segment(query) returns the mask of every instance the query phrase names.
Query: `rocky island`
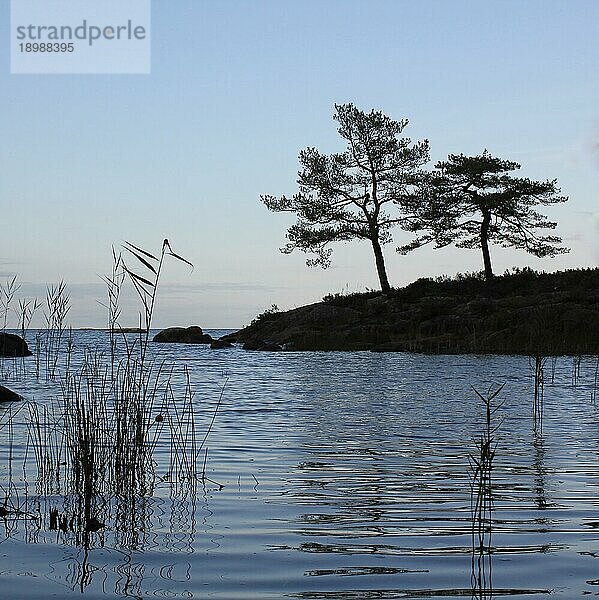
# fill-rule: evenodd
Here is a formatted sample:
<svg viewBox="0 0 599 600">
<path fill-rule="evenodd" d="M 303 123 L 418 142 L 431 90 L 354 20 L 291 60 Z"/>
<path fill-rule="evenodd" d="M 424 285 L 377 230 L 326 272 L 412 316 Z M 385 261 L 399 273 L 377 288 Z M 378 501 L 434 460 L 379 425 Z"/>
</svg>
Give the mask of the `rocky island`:
<svg viewBox="0 0 599 600">
<path fill-rule="evenodd" d="M 526 268 L 496 277 L 489 283 L 479 274 L 459 275 L 454 278 L 420 279 L 405 287 L 392 290 L 385 294 L 376 291 L 346 295 L 328 295 L 320 302 L 284 312 L 268 311 L 257 317 L 250 325 L 227 337 L 231 340 L 251 345 L 270 344 L 280 345 L 286 350 L 346 350 L 397 351 L 454 354 L 466 353 L 552 355 L 599 354 L 599 269 L 578 269 L 552 273 L 539 273 Z"/>
</svg>

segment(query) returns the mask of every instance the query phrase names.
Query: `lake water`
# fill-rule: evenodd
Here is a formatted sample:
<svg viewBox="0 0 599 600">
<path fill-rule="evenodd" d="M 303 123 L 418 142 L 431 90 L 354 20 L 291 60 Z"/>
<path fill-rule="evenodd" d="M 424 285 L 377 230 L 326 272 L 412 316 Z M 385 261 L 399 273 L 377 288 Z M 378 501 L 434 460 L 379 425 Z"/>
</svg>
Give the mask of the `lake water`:
<svg viewBox="0 0 599 600">
<path fill-rule="evenodd" d="M 0 493 L 6 501 L 0 543 L 0 597 L 15 599 L 82 596 L 89 598 L 344 599 L 445 598 L 471 595 L 471 529 L 469 456 L 484 425 L 484 410 L 472 387 L 484 395 L 493 384 L 506 384 L 496 400 L 504 403 L 492 417 L 498 429 L 493 474 L 494 503 L 490 583 L 485 598 L 524 594 L 529 598 L 570 598 L 599 593 L 599 406 L 593 403 L 597 359 L 583 356 L 574 378 L 572 357 L 546 362 L 543 432 L 532 423 L 533 371 L 526 357 L 348 353 L 266 353 L 198 346 L 152 344 L 149 351 L 155 364 L 173 365 L 172 384 L 175 405 L 184 381 L 183 364 L 189 369 L 198 440 L 202 439 L 223 393 L 209 438 L 205 476 L 194 486 L 158 481 L 150 493 L 135 500 L 129 529 L 116 519 L 115 504 L 107 499 L 103 528 L 90 532 L 86 549 L 71 528 L 49 529 L 49 509 L 65 506 L 60 491 L 40 488 L 26 428 L 27 410 L 4 406 L 0 408 Z M 16 376 L 18 361 L 4 359 L 4 384 L 41 405 L 52 406 L 60 396 L 60 381 L 35 380 L 35 357 L 26 358 L 26 373 Z M 83 348 L 108 351 L 106 332 L 74 332 L 73 365 L 77 366 Z M 165 438 L 155 447 L 156 472 L 172 454 L 172 443 Z M 203 471 L 204 452 L 197 463 Z"/>
</svg>

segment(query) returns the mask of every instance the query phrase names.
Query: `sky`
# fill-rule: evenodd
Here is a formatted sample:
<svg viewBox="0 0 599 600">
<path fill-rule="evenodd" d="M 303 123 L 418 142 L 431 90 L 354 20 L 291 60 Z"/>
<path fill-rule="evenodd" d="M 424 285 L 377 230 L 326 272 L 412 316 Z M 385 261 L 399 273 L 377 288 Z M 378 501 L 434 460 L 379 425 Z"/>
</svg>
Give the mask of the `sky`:
<svg viewBox="0 0 599 600">
<path fill-rule="evenodd" d="M 307 267 L 303 253 L 280 254 L 293 215 L 270 213 L 259 201 L 260 194 L 292 194 L 296 189 L 299 150 L 312 145 L 327 153 L 344 150 L 332 118 L 335 103 L 352 102 L 366 111 L 375 107 L 394 119 L 408 118 L 407 137 L 430 140 L 431 166 L 451 153 L 479 154 L 486 147 L 492 154 L 522 163 L 520 175 L 542 180 L 555 178 L 569 202 L 547 209 L 571 253 L 543 261 L 520 251 L 492 248 L 495 272 L 522 265 L 549 271 L 599 264 L 599 46 L 596 42 L 599 3 L 594 0 L 553 1 L 375 0 L 156 0 L 152 1 L 152 73 L 139 75 L 10 75 L 9 36 L 10 2 L 0 0 L 0 201 L 2 220 L 0 243 L 0 283 L 17 274 L 21 296 L 44 299 L 46 286 L 65 280 L 71 296 L 70 322 L 74 327 L 106 325 L 105 290 L 101 276 L 110 273 L 113 247 L 128 241 L 156 253 L 166 237 L 175 251 L 194 263 L 194 270 L 175 259 L 166 263 L 153 325 L 239 328 L 273 303 L 283 310 L 318 301 L 328 293 L 361 291 L 378 287 L 371 248 L 360 242 L 334 245 L 333 265 L 325 271 Z M 402 286 L 420 277 L 481 270 L 481 255 L 475 250 L 421 248 L 403 257 L 393 250 L 407 239 L 399 230 L 384 251 L 391 285 Z M 124 296 L 121 325 L 136 325 L 139 308 L 131 291 Z"/>
</svg>

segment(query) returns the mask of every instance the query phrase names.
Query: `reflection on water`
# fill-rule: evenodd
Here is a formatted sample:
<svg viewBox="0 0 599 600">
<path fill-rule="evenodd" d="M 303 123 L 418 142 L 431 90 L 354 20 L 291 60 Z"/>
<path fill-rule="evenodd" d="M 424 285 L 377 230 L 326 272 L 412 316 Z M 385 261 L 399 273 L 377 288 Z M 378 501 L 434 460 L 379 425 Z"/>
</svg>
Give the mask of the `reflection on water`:
<svg viewBox="0 0 599 600">
<path fill-rule="evenodd" d="M 536 434 L 533 439 L 534 457 L 533 461 L 535 490 L 535 502 L 539 511 L 542 511 L 548 508 L 550 503 L 547 498 L 545 489 L 546 485 L 545 481 L 547 475 L 545 465 L 545 458 L 546 450 L 544 437 L 540 434 Z"/>
<path fill-rule="evenodd" d="M 204 346 L 150 346 L 155 362 L 177 363 L 172 376 L 174 404 L 160 416 L 174 418 L 186 376 L 180 366 L 187 363 L 193 390 L 193 418 L 199 440 L 209 426 L 226 376 L 229 381 L 208 443 L 208 458 L 203 479 L 203 452 L 194 470 L 197 477 L 182 482 L 171 470 L 175 440 L 170 436 L 158 439 L 152 453 L 152 480 L 130 492 L 117 486 L 109 472 L 100 474 L 89 513 L 106 526 L 95 529 L 85 525 L 85 491 L 74 489 L 75 478 L 61 464 L 50 479 L 39 476 L 34 446 L 27 439 L 25 413 L 12 420 L 6 417 L 18 407 L 0 407 L 0 491 L 3 499 L 1 552 L 8 558 L 0 571 L 0 581 L 16 599 L 84 592 L 85 597 L 308 598 L 373 599 L 471 596 L 471 522 L 468 454 L 473 450 L 481 422 L 480 404 L 470 388 L 487 389 L 493 383 L 505 383 L 501 425 L 493 471 L 493 597 L 512 595 L 571 597 L 596 591 L 599 508 L 597 458 L 599 435 L 597 408 L 590 401 L 595 361 L 582 359 L 573 388 L 571 359 L 558 360 L 545 384 L 543 434 L 533 421 L 534 384 L 526 357 L 425 356 L 358 353 L 251 353 L 238 349 L 215 352 Z M 9 382 L 10 387 L 48 408 L 62 396 L 58 384 L 24 377 Z M 107 341 L 98 332 L 75 332 L 75 347 L 103 348 Z"/>
</svg>

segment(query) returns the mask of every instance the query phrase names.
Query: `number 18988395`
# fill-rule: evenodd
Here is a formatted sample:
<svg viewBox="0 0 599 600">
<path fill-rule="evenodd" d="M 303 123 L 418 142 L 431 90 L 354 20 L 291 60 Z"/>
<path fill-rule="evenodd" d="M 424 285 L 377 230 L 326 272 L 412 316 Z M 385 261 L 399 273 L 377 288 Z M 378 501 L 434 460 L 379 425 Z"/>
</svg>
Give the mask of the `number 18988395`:
<svg viewBox="0 0 599 600">
<path fill-rule="evenodd" d="M 19 43 L 20 52 L 25 53 L 70 53 L 74 52 L 75 48 L 73 43 L 41 43 L 32 42 L 28 43 Z"/>
</svg>

